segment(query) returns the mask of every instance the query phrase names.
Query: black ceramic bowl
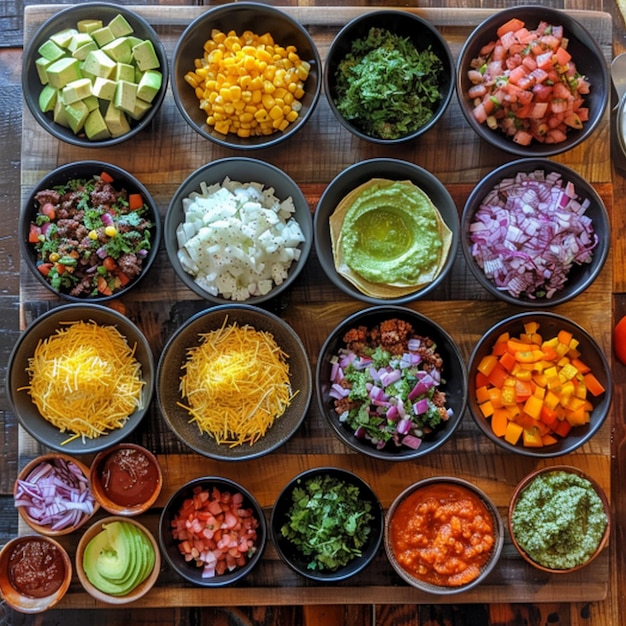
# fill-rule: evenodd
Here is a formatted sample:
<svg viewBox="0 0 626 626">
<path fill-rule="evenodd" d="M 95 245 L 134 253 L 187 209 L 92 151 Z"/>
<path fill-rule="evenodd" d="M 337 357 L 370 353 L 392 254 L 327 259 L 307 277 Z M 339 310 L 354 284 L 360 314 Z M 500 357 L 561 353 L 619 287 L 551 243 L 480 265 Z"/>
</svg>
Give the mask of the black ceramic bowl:
<svg viewBox="0 0 626 626">
<path fill-rule="evenodd" d="M 324 90 L 332 112 L 341 125 L 358 138 L 375 143 L 390 145 L 406 142 L 415 139 L 436 125 L 447 109 L 453 94 L 455 82 L 455 69 L 453 57 L 444 38 L 434 26 L 423 18 L 409 11 L 397 10 L 379 10 L 355 17 L 342 28 L 331 43 L 325 60 L 324 79 Z M 400 37 L 409 39 L 419 53 L 429 48 L 441 60 L 442 70 L 438 76 L 439 100 L 432 105 L 432 117 L 422 125 L 397 138 L 384 138 L 372 132 L 357 118 L 350 119 L 339 110 L 337 82 L 338 67 L 350 51 L 355 40 L 366 38 L 372 27 L 384 29 Z M 398 98 L 396 93 L 388 97 Z"/>
<path fill-rule="evenodd" d="M 86 2 L 67 7 L 56 13 L 43 23 L 30 41 L 26 42 L 22 70 L 22 81 L 24 100 L 30 111 L 40 125 L 56 138 L 73 145 L 90 148 L 96 148 L 116 145 L 129 139 L 149 126 L 159 110 L 165 95 L 169 78 L 169 69 L 165 49 L 154 29 L 145 19 L 129 8 L 117 4 L 102 2 Z M 140 39 L 151 41 L 159 62 L 159 70 L 162 75 L 161 85 L 153 99 L 150 108 L 138 119 L 128 118 L 129 130 L 120 135 L 99 139 L 89 139 L 84 132 L 75 133 L 68 127 L 54 121 L 52 112 L 42 112 L 39 103 L 39 96 L 43 86 L 39 76 L 36 61 L 40 57 L 39 48 L 54 35 L 69 28 L 76 29 L 80 20 L 100 20 L 105 27 L 118 15 L 122 15 L 133 29 L 132 35 Z M 107 100 L 99 99 L 101 107 L 106 110 Z"/>
<path fill-rule="evenodd" d="M 179 258 L 179 239 L 177 233 L 180 224 L 185 221 L 184 200 L 192 194 L 201 192 L 201 184 L 205 183 L 209 186 L 223 183 L 226 178 L 243 184 L 254 182 L 262 184 L 265 190 L 273 189 L 276 197 L 282 202 L 291 196 L 295 210 L 293 216 L 299 225 L 304 239 L 298 246 L 300 257 L 290 263 L 287 278 L 280 283 L 274 282 L 272 288 L 265 294 L 252 295 L 245 299 L 246 304 L 257 305 L 274 297 L 288 289 L 296 280 L 305 265 L 313 245 L 313 221 L 309 205 L 301 190 L 292 178 L 278 167 L 260 160 L 244 157 L 230 157 L 207 163 L 193 172 L 181 183 L 171 200 L 164 222 L 164 241 L 169 260 L 180 280 L 197 295 L 214 304 L 223 304 L 235 301 L 218 292 L 211 293 L 196 281 L 196 277 L 185 270 Z M 210 286 L 215 286 L 214 281 L 209 281 Z"/>
<path fill-rule="evenodd" d="M 280 557 L 289 567 L 302 576 L 318 582 L 329 583 L 346 580 L 366 568 L 375 557 L 381 544 L 383 535 L 383 509 L 377 497 L 368 484 L 355 474 L 347 470 L 334 467 L 317 467 L 303 472 L 296 476 L 283 488 L 273 507 L 270 524 L 273 543 Z M 307 557 L 291 540 L 283 535 L 281 528 L 288 523 L 293 501 L 293 493 L 296 488 L 303 488 L 310 479 L 322 478 L 327 476 L 333 481 L 339 481 L 347 486 L 357 488 L 360 501 L 371 504 L 370 513 L 373 519 L 369 523 L 370 530 L 367 540 L 361 549 L 361 555 L 356 557 L 345 565 L 334 570 L 312 569 L 307 566 L 312 557 Z M 332 504 L 328 501 L 328 510 L 332 511 Z"/>
<path fill-rule="evenodd" d="M 603 424 L 608 414 L 613 395 L 611 370 L 606 356 L 594 338 L 583 328 L 573 321 L 560 315 L 545 311 L 535 311 L 516 314 L 499 322 L 487 330 L 475 346 L 470 357 L 468 365 L 469 384 L 471 391 L 468 397 L 468 407 L 475 422 L 484 435 L 505 451 L 537 458 L 549 458 L 571 453 L 589 441 Z M 537 322 L 539 326 L 538 333 L 542 336 L 544 341 L 553 338 L 562 330 L 572 333 L 574 339 L 579 341 L 577 349 L 580 353 L 580 360 L 587 365 L 606 391 L 597 396 L 587 393 L 588 400 L 592 403 L 589 423 L 582 425 L 573 426 L 567 435 L 556 437 L 557 442 L 539 447 L 524 446 L 521 438 L 515 445 L 494 434 L 490 419 L 485 419 L 475 394 L 477 369 L 483 357 L 492 353 L 494 345 L 499 337 L 504 333 L 509 333 L 512 338 L 519 337 L 524 331 L 524 325 L 530 322 Z"/>
<path fill-rule="evenodd" d="M 320 263 L 328 278 L 347 295 L 371 304 L 404 304 L 425 296 L 444 281 L 453 266 L 460 237 L 459 217 L 455 203 L 445 186 L 431 173 L 415 164 L 391 158 L 375 158 L 353 164 L 338 174 L 325 189 L 320 198 L 313 219 L 315 249 Z M 446 259 L 439 273 L 432 282 L 407 294 L 378 298 L 366 294 L 337 272 L 333 252 L 329 220 L 341 200 L 353 190 L 374 178 L 382 178 L 397 181 L 408 180 L 421 189 L 430 199 L 437 208 L 443 220 L 451 233 L 451 243 Z"/>
<path fill-rule="evenodd" d="M 93 454 L 116 443 L 129 436 L 139 424 L 149 408 L 154 387 L 154 365 L 152 352 L 147 340 L 141 331 L 131 320 L 114 310 L 98 304 L 83 304 L 73 303 L 60 306 L 45 313 L 32 322 L 19 337 L 9 357 L 6 382 L 7 394 L 13 410 L 21 426 L 41 444 L 53 450 L 71 455 L 86 454 Z M 82 441 L 80 437 L 66 442 L 70 434 L 62 432 L 55 426 L 43 418 L 25 388 L 29 383 L 29 376 L 26 370 L 39 342 L 55 334 L 68 323 L 80 321 L 93 322 L 100 325 L 115 326 L 131 347 L 135 346 L 134 356 L 141 365 L 141 375 L 145 383 L 142 390 L 142 406 L 133 412 L 122 427 L 99 437 Z"/>
<path fill-rule="evenodd" d="M 133 175 L 121 168 L 109 163 L 89 160 L 69 163 L 59 166 L 40 180 L 30 193 L 20 214 L 19 231 L 19 240 L 22 256 L 28 268 L 36 279 L 51 292 L 69 301 L 94 303 L 108 301 L 123 296 L 137 285 L 147 273 L 158 255 L 162 229 L 158 207 L 147 188 Z M 59 286 L 53 285 L 49 276 L 44 276 L 40 270 L 41 256 L 29 239 L 32 225 L 41 209 L 40 203 L 35 200 L 39 192 L 63 185 L 74 179 L 91 179 L 95 176 L 100 176 L 103 172 L 109 174 L 113 179 L 112 186 L 119 192 L 124 189 L 130 194 L 140 193 L 148 210 L 142 217 L 151 221 L 150 236 L 150 247 L 141 260 L 141 270 L 136 276 L 110 289 L 110 293 L 97 290 L 97 282 L 93 284 L 79 295 L 71 295 L 72 287 Z M 57 214 L 51 222 L 55 222 L 61 217 Z M 104 258 L 99 258 L 99 264 L 104 266 Z M 73 248 L 78 252 L 78 246 Z"/>
<path fill-rule="evenodd" d="M 161 514 L 158 529 L 159 542 L 162 553 L 172 569 L 184 579 L 198 586 L 215 588 L 229 585 L 242 580 L 258 565 L 264 551 L 267 539 L 267 524 L 262 507 L 253 495 L 241 485 L 234 481 L 223 477 L 208 476 L 194 479 L 181 487 L 171 496 Z M 195 490 L 208 490 L 210 494 L 215 487 L 223 494 L 228 492 L 232 496 L 238 493 L 243 496 L 242 508 L 251 510 L 253 516 L 258 522 L 253 553 L 247 557 L 245 564 L 230 571 L 210 577 L 203 577 L 203 568 L 185 560 L 179 549 L 179 541 L 173 537 L 172 525 L 185 501 L 193 497 Z"/>
<path fill-rule="evenodd" d="M 496 12 L 481 23 L 468 37 L 457 59 L 456 74 L 456 91 L 461 110 L 467 121 L 478 136 L 494 147 L 506 152 L 524 157 L 546 157 L 564 152 L 576 146 L 590 136 L 603 117 L 609 97 L 609 76 L 607 62 L 598 44 L 589 32 L 574 18 L 567 12 L 547 7 L 533 5 L 511 7 Z M 590 93 L 585 96 L 585 105 L 589 110 L 589 118 L 580 129 L 569 128 L 565 140 L 558 143 L 547 143 L 534 140 L 528 145 L 520 145 L 498 130 L 493 130 L 483 123 L 479 123 L 473 113 L 473 103 L 467 93 L 472 84 L 468 75 L 472 60 L 479 56 L 479 52 L 484 46 L 497 39 L 496 33 L 499 27 L 513 18 L 521 19 L 529 30 L 536 28 L 540 22 L 544 21 L 551 25 L 563 25 L 564 35 L 569 41 L 567 50 L 571 55 L 578 72 L 587 78 L 590 83 Z"/>
<path fill-rule="evenodd" d="M 321 58 L 313 40 L 304 26 L 280 8 L 253 2 L 237 2 L 209 8 L 191 22 L 182 34 L 175 48 L 172 64 L 172 91 L 178 110 L 188 124 L 203 137 L 221 146 L 242 150 L 272 147 L 293 135 L 304 126 L 316 107 L 321 91 Z M 207 124 L 207 115 L 199 106 L 199 101 L 193 88 L 185 80 L 185 73 L 195 70 L 194 60 L 202 58 L 204 45 L 214 28 L 226 33 L 233 31 L 239 36 L 247 29 L 258 35 L 271 34 L 276 44 L 284 47 L 295 46 L 300 59 L 310 64 L 310 71 L 304 85 L 305 94 L 300 101 L 302 105 L 297 119 L 284 130 L 267 135 L 253 135 L 249 137 L 241 137 L 234 133 L 222 134 Z"/>
<path fill-rule="evenodd" d="M 611 238 L 609 217 L 603 201 L 593 187 L 575 171 L 564 165 L 546 158 L 529 158 L 510 162 L 499 167 L 488 174 L 474 187 L 465 205 L 461 219 L 462 249 L 468 266 L 481 285 L 497 298 L 514 305 L 535 309 L 555 306 L 563 303 L 577 296 L 590 286 L 602 269 L 607 258 Z M 563 190 L 568 183 L 572 183 L 580 202 L 589 201 L 584 215 L 590 219 L 597 241 L 593 246 L 592 256 L 590 262 L 579 264 L 573 264 L 567 275 L 566 283 L 547 298 L 543 289 L 532 296 L 527 293 L 516 294 L 503 287 L 498 287 L 493 279 L 488 277 L 474 255 L 471 227 L 475 221 L 475 216 L 488 195 L 496 186 L 514 180 L 519 173 L 522 177 L 535 176 L 535 172 L 543 172 L 545 176 L 559 176 Z M 525 248 L 531 253 L 535 252 L 535 257 L 550 255 L 547 243 L 544 251 L 534 248 L 538 245 L 539 235 L 535 234 Z M 542 213 L 543 217 L 553 215 L 557 208 L 558 195 L 548 202 L 553 208 Z M 509 213 L 513 224 L 518 224 L 523 220 L 517 218 L 522 214 L 515 209 Z M 522 246 L 517 244 L 511 244 L 512 249 L 518 254 Z M 558 240 L 556 236 L 551 236 L 548 243 L 552 245 Z M 487 231 L 496 232 L 493 228 L 487 225 Z M 504 237 L 499 237 L 500 242 L 504 242 Z M 544 224 L 550 223 L 547 219 Z M 505 212 L 509 212 L 509 206 Z"/>
<path fill-rule="evenodd" d="M 157 369 L 157 397 L 162 414 L 167 424 L 178 438 L 197 453 L 214 459 L 226 461 L 250 460 L 269 453 L 285 443 L 297 430 L 306 416 L 312 393 L 312 375 L 307 354 L 299 337 L 288 324 L 275 315 L 253 306 L 241 304 L 237 305 L 222 305 L 207 309 L 191 317 L 170 337 L 160 357 Z M 278 418 L 262 437 L 252 444 L 246 443 L 234 446 L 218 442 L 206 433 L 201 433 L 197 424 L 191 421 L 190 413 L 179 404 L 183 401 L 179 388 L 180 379 L 184 372 L 183 366 L 187 360 L 188 350 L 201 344 L 200 335 L 219 330 L 223 325 L 236 324 L 240 327 L 247 325 L 257 330 L 270 333 L 280 348 L 285 352 L 290 372 L 291 391 L 296 394 L 282 416 Z"/>
<path fill-rule="evenodd" d="M 466 591 L 482 583 L 490 574 L 499 561 L 504 543 L 504 528 L 502 519 L 496 506 L 486 493 L 471 482 L 452 476 L 433 476 L 419 481 L 409 486 L 397 496 L 389 508 L 385 517 L 384 545 L 387 556 L 393 568 L 404 582 L 424 592 L 439 595 L 451 595 Z M 402 523 L 395 519 L 406 499 L 418 497 L 420 490 L 424 495 L 433 487 L 440 504 L 448 497 L 446 491 L 457 494 L 454 497 L 469 497 L 470 501 L 477 500 L 483 505 L 491 519 L 493 531 L 493 541 L 487 561 L 482 565 L 476 577 L 462 584 L 448 585 L 438 584 L 419 578 L 402 566 L 398 559 L 393 539 L 393 531 L 394 521 L 398 524 Z M 444 524 L 437 538 L 442 541 L 448 531 Z M 438 527 L 437 516 L 433 514 L 431 528 Z M 410 528 L 414 534 L 418 532 L 414 525 Z"/>
<path fill-rule="evenodd" d="M 316 396 L 319 409 L 336 436 L 350 448 L 368 456 L 382 460 L 395 461 L 414 460 L 433 452 L 450 438 L 460 424 L 467 403 L 467 373 L 461 353 L 451 336 L 438 324 L 412 309 L 398 306 L 376 306 L 354 313 L 333 329 L 320 350 L 316 370 Z M 345 346 L 343 339 L 348 330 L 363 326 L 369 329 L 389 319 L 397 319 L 411 324 L 415 334 L 432 339 L 443 362 L 441 370 L 442 383 L 438 388 L 446 393 L 446 407 L 451 410 L 451 417 L 430 433 L 425 435 L 416 449 L 406 446 L 396 446 L 391 442 L 381 449 L 366 439 L 355 436 L 353 429 L 348 424 L 340 421 L 334 407 L 334 401 L 331 395 L 333 362 L 340 349 Z"/>
</svg>

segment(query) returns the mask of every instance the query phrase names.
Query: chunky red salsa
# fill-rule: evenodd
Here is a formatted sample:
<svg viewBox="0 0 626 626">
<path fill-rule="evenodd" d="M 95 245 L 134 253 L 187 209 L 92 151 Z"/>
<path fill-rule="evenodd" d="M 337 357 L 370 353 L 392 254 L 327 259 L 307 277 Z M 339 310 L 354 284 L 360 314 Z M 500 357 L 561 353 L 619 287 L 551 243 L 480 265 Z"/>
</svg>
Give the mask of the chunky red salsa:
<svg viewBox="0 0 626 626">
<path fill-rule="evenodd" d="M 470 490 L 459 485 L 448 483 L 428 485 L 415 491 L 406 497 L 396 509 L 390 523 L 390 541 L 393 552 L 400 566 L 412 576 L 434 585 L 451 587 L 465 585 L 477 577 L 488 560 L 495 542 L 495 534 L 493 518 L 480 498 Z"/>
</svg>

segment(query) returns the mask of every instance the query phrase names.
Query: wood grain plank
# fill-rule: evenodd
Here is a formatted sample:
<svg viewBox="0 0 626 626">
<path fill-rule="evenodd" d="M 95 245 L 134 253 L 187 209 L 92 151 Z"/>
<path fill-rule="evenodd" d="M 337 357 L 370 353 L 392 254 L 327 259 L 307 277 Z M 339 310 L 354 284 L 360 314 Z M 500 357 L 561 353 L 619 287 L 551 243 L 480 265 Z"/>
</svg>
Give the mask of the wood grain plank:
<svg viewBox="0 0 626 626">
<path fill-rule="evenodd" d="M 190 453 L 166 429 L 155 406 L 132 437 L 162 455 L 167 487 L 145 522 L 155 530 L 161 505 L 176 486 L 197 475 L 220 473 L 237 478 L 257 495 L 268 513 L 285 479 L 308 467 L 329 464 L 355 469 L 373 485 L 385 507 L 405 485 L 423 476 L 448 473 L 467 477 L 486 489 L 504 513 L 514 484 L 536 465 L 531 459 L 508 456 L 482 437 L 468 415 L 444 450 L 418 464 L 387 464 L 371 461 L 347 450 L 329 434 L 315 402 L 300 432 L 278 452 L 254 462 L 224 466 Z M 606 597 L 610 551 L 580 573 L 564 579 L 540 575 L 524 563 L 507 541 L 499 567 L 487 583 L 457 598 L 432 598 L 405 586 L 393 573 L 381 552 L 372 567 L 355 579 L 331 588 L 316 586 L 298 578 L 283 565 L 270 544 L 257 571 L 241 585 L 216 594 L 184 584 L 166 567 L 156 588 L 135 606 L 205 606 L 236 603 L 263 606 L 294 604 L 317 605 L 355 603 L 401 604 L 414 603 L 570 602 L 584 598 L 598 602 Z M 390 151 L 359 142 L 338 128 L 323 97 L 308 126 L 278 151 L 262 150 L 253 155 L 284 168 L 303 187 L 313 210 L 322 190 L 337 173 L 353 162 L 374 156 L 391 156 L 415 162 L 434 172 L 451 190 L 459 210 L 479 177 L 511 157 L 483 147 L 461 118 L 457 103 L 453 103 L 439 127 L 414 144 Z M 171 196 L 186 174 L 208 160 L 233 154 L 203 141 L 184 124 L 169 93 L 152 129 L 138 137 L 131 151 L 112 149 L 77 149 L 51 140 L 25 111 L 23 120 L 22 195 L 58 163 L 90 157 L 108 160 L 134 172 L 150 188 L 164 216 Z M 459 250 L 450 280 L 430 297 L 409 305 L 439 322 L 459 344 L 465 359 L 486 328 L 520 309 L 492 300 L 471 276 Z M 313 367 L 326 334 L 344 317 L 364 305 L 347 299 L 325 278 L 316 258 L 311 258 L 297 286 L 271 305 L 300 333 Z M 206 304 L 180 285 L 162 251 L 155 269 L 122 304 L 148 337 L 157 356 L 174 328 Z M 586 295 L 556 309 L 586 327 L 606 351 L 610 350 L 610 315 L 613 275 L 611 258 Z M 585 144 L 559 158 L 591 180 L 612 211 L 611 165 L 607 147 L 610 126 L 608 116 Z M 352 7 L 298 7 L 286 9 L 309 28 L 323 56 L 334 34 L 347 19 L 369 9 Z M 490 14 L 492 9 L 448 9 L 422 7 L 411 9 L 438 24 L 456 54 L 473 26 Z M 575 453 L 559 459 L 590 471 L 609 490 L 611 431 L 608 421 L 592 441 Z M 138 8 L 156 27 L 170 53 L 187 23 L 205 7 L 146 6 Z M 21 269 L 21 325 L 59 303 Z M 611 18 L 603 12 L 581 11 L 575 14 L 596 36 L 609 59 L 611 51 Z M 98 606 L 75 580 L 62 608 L 94 608 Z M 53 7 L 28 7 L 24 32 L 28 35 Z M 20 436 L 21 464 L 42 449 L 24 433 Z M 323 160 L 310 158 L 322 149 Z M 72 538 L 66 538 L 70 550 L 74 549 Z"/>
</svg>

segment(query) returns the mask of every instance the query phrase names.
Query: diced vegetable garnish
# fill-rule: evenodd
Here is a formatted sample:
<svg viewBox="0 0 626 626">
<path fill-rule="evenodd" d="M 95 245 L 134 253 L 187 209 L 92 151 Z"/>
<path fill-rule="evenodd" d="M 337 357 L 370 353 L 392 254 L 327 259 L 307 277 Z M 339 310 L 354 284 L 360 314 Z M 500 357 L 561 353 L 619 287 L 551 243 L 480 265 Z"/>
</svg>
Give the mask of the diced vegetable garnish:
<svg viewBox="0 0 626 626">
<path fill-rule="evenodd" d="M 186 561 L 195 563 L 202 571 L 202 577 L 207 578 L 218 576 L 244 566 L 257 550 L 257 530 L 259 522 L 251 508 L 245 508 L 243 494 L 239 492 L 231 493 L 213 486 L 210 490 L 196 485 L 190 498 L 186 498 L 171 524 L 173 538 L 178 542 L 179 549 Z"/>
<path fill-rule="evenodd" d="M 606 390 L 582 358 L 578 349 L 579 341 L 570 332 L 562 330 L 548 339 L 544 339 L 539 332 L 539 323 L 529 322 L 524 325 L 524 331 L 516 338 L 505 332 L 498 337 L 490 353 L 481 359 L 474 374 L 474 394 L 483 416 L 490 421 L 491 427 L 495 435 L 514 445 L 521 441 L 525 447 L 540 447 L 552 445 L 568 435 L 572 428 L 588 424 L 594 407 L 591 398 L 602 395 Z"/>
<path fill-rule="evenodd" d="M 480 125 L 485 123 L 492 129 L 498 129 L 519 145 L 529 145 L 532 141 L 554 144 L 564 141 L 571 129 L 580 130 L 590 117 L 583 97 L 591 91 L 587 78 L 579 73 L 568 49 L 568 40 L 561 25 L 551 25 L 542 20 L 535 29 L 528 29 L 521 20 L 514 19 L 497 30 L 497 39 L 484 46 L 477 57 L 471 61 L 467 76 L 472 84 L 467 93 L 473 104 L 473 116 Z"/>
<path fill-rule="evenodd" d="M 194 277 L 196 283 L 209 294 L 237 301 L 244 301 L 253 296 L 265 295 L 276 285 L 280 285 L 287 279 L 290 266 L 299 259 L 304 235 L 294 215 L 295 209 L 292 197 L 277 199 L 273 188 L 264 188 L 264 184 L 253 182 L 242 183 L 226 178 L 223 182 L 208 186 L 202 182 L 200 193 L 195 192 L 183 200 L 184 220 L 177 226 L 178 257 L 183 269 Z"/>
<path fill-rule="evenodd" d="M 363 326 L 349 330 L 343 338 L 345 345 L 332 360 L 330 397 L 340 422 L 345 423 L 353 430 L 356 437 L 379 449 L 403 446 L 413 449 L 418 449 L 424 436 L 449 419 L 451 412 L 445 405 L 445 393 L 441 390 L 443 362 L 431 338 L 418 336 L 410 323 L 397 319 L 389 319 L 370 329 Z"/>
<path fill-rule="evenodd" d="M 359 487 L 340 478 L 325 474 L 303 480 L 299 480 L 291 495 L 291 505 L 287 514 L 287 521 L 281 528 L 281 535 L 289 540 L 308 561 L 307 568 L 311 570 L 324 571 L 334 571 L 346 565 L 361 555 L 371 532 L 370 524 L 373 519 L 371 502 L 363 498 Z"/>
<path fill-rule="evenodd" d="M 95 500 L 89 486 L 89 482 L 78 465 L 61 457 L 40 463 L 23 479 L 17 479 L 14 503 L 16 507 L 25 507 L 25 511 L 33 521 L 54 531 L 59 531 L 78 525 L 85 516 L 89 516 L 94 512 Z"/>
<path fill-rule="evenodd" d="M 479 266 L 499 290 L 505 291 L 516 297 L 526 297 L 532 299 L 551 298 L 565 286 L 572 267 L 590 263 L 598 240 L 591 218 L 585 214 L 591 200 L 579 196 L 572 181 L 564 181 L 557 172 L 546 173 L 542 169 L 531 172 L 520 172 L 513 177 L 502 180 L 483 199 L 469 226 L 469 237 L 472 244 L 471 253 Z"/>
</svg>

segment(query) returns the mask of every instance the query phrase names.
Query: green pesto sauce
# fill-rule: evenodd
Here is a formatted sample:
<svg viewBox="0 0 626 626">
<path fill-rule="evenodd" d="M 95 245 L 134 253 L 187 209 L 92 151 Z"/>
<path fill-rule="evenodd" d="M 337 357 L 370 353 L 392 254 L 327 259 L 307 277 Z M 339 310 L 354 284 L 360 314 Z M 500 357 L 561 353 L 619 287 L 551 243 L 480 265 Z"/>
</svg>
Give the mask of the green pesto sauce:
<svg viewBox="0 0 626 626">
<path fill-rule="evenodd" d="M 568 569 L 585 563 L 595 551 L 603 536 L 608 521 L 604 509 L 602 501 L 589 481 L 573 473 L 559 470 L 546 473 L 536 478 L 524 489 L 519 498 L 512 517 L 512 526 L 515 537 L 521 548 L 538 564 L 553 569 Z"/>
</svg>

